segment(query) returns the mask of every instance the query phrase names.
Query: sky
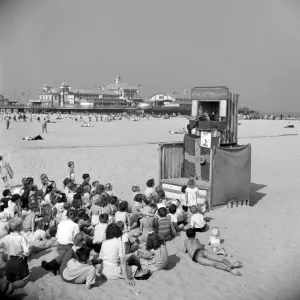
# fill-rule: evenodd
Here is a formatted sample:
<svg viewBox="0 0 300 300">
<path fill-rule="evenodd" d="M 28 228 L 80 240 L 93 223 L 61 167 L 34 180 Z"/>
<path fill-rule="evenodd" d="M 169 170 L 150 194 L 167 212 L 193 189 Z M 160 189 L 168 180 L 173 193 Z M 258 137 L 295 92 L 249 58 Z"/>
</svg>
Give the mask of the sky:
<svg viewBox="0 0 300 300">
<path fill-rule="evenodd" d="M 300 112 L 299 96 L 300 58 L 300 1 L 296 0 L 156 0 L 149 1 L 140 0 L 0 0 L 0 93 L 14 100 L 20 100 L 22 92 L 26 93 L 23 99 L 36 98 L 44 82 L 58 88 L 62 81 L 66 81 L 74 88 L 103 86 L 115 80 L 117 74 L 121 75 L 123 81 L 142 86 L 143 97 L 147 98 L 157 93 L 181 93 L 196 86 L 227 85 L 231 92 L 240 94 L 240 102 L 260 111 L 277 112 Z"/>
</svg>

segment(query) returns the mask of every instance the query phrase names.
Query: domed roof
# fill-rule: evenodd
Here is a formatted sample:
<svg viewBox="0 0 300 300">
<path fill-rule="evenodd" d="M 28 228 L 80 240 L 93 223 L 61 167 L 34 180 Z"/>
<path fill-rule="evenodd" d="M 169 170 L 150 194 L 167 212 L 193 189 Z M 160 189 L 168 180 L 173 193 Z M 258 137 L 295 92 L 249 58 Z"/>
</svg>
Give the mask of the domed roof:
<svg viewBox="0 0 300 300">
<path fill-rule="evenodd" d="M 69 87 L 69 84 L 66 82 L 62 82 L 61 85 L 61 87 Z"/>
</svg>

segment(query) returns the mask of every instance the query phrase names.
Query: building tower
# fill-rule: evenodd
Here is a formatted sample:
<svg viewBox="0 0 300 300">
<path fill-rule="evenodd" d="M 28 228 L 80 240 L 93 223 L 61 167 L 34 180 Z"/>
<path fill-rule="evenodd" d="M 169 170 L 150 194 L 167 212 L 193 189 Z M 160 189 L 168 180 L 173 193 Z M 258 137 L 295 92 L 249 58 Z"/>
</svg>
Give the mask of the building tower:
<svg viewBox="0 0 300 300">
<path fill-rule="evenodd" d="M 120 84 L 121 82 L 121 76 L 118 74 L 116 78 L 116 84 Z"/>
</svg>

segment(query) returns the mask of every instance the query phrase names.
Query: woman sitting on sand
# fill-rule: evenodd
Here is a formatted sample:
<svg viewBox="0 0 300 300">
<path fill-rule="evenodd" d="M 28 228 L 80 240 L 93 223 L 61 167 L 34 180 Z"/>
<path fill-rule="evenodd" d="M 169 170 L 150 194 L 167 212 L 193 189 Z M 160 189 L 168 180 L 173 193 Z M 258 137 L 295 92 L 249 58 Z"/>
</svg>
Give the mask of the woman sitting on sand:
<svg viewBox="0 0 300 300">
<path fill-rule="evenodd" d="M 125 244 L 122 240 L 121 237 L 123 234 L 122 230 L 114 223 L 112 223 L 107 226 L 106 233 L 106 240 L 102 243 L 101 250 L 99 257 L 102 261 L 102 274 L 108 279 L 118 279 L 120 278 L 125 279 L 126 283 L 131 286 L 135 285 L 135 283 L 132 279 L 132 273 L 129 267 L 134 265 L 140 267 L 140 263 L 136 260 L 134 255 L 133 255 L 126 259 L 125 248 Z M 143 271 L 139 267 L 138 272 L 140 278 L 144 275 Z"/>
</svg>

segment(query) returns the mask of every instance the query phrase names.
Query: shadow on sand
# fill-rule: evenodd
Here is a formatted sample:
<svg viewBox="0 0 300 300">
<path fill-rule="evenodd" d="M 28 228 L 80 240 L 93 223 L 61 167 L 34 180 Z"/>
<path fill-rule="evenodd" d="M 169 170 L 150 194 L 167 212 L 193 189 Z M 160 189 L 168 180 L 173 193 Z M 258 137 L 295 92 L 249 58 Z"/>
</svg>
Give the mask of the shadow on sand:
<svg viewBox="0 0 300 300">
<path fill-rule="evenodd" d="M 266 187 L 266 185 L 261 184 L 251 183 L 250 190 L 250 206 L 254 206 L 266 196 L 266 194 L 264 193 L 258 192 L 262 189 Z"/>
<path fill-rule="evenodd" d="M 180 258 L 175 254 L 171 254 L 173 255 L 169 255 L 168 258 L 168 264 L 166 270 L 171 270 L 180 262 Z"/>
</svg>

